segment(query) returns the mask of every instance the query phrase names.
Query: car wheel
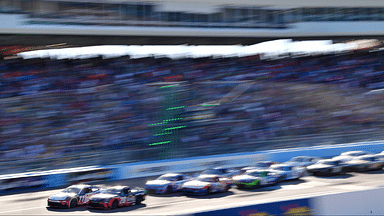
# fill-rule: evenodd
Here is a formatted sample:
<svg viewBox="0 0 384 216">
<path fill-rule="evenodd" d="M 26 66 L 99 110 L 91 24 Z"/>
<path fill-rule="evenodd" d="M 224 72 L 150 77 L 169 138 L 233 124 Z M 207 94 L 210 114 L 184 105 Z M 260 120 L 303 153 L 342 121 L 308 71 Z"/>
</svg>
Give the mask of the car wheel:
<svg viewBox="0 0 384 216">
<path fill-rule="evenodd" d="M 75 199 L 71 199 L 70 203 L 68 207 L 68 208 L 72 208 L 76 207 L 77 203 L 77 200 Z"/>
<path fill-rule="evenodd" d="M 136 203 L 135 201 L 136 205 L 140 205 L 142 201 L 142 197 L 141 196 L 137 196 L 139 197 L 136 197 Z"/>
<path fill-rule="evenodd" d="M 165 194 L 170 194 L 172 191 L 172 187 L 170 186 L 168 186 L 165 192 Z"/>
<path fill-rule="evenodd" d="M 118 206 L 118 201 L 116 200 L 114 200 L 111 207 L 112 209 L 116 209 Z"/>
<path fill-rule="evenodd" d="M 209 195 L 211 192 L 211 188 L 210 187 L 206 189 L 205 195 Z"/>
<path fill-rule="evenodd" d="M 225 192 L 228 192 L 231 187 L 230 185 L 227 185 L 225 189 Z"/>
</svg>

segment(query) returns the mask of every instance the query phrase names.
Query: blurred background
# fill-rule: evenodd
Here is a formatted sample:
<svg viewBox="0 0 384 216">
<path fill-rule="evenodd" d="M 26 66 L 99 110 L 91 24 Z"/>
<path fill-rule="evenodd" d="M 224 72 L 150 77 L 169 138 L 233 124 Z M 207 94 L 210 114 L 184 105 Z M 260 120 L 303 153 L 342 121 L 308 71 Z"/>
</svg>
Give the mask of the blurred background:
<svg viewBox="0 0 384 216">
<path fill-rule="evenodd" d="M 384 117 L 383 104 L 384 91 L 382 37 L 384 30 L 384 2 L 375 1 L 353 2 L 335 0 L 333 6 L 322 2 L 296 0 L 283 3 L 274 0 L 253 2 L 243 1 L 159 1 L 88 0 L 80 1 L 54 0 L 0 0 L 0 174 L 4 174 L 95 165 L 102 165 L 241 152 L 378 140 L 383 138 Z M 243 55 L 215 56 L 206 55 L 172 58 L 166 55 L 136 57 L 125 55 L 105 58 L 100 52 L 96 56 L 78 53 L 74 56 L 57 56 L 61 49 L 100 45 L 246 45 L 286 38 L 296 41 L 321 39 L 349 47 L 339 51 L 294 52 L 282 47 L 276 53 L 276 47 L 264 42 L 264 49 Z M 27 55 L 29 51 L 44 51 L 37 55 Z M 318 47 L 307 46 L 307 51 Z M 164 53 L 171 52 L 164 47 Z M 269 49 L 275 53 L 270 56 Z"/>
</svg>

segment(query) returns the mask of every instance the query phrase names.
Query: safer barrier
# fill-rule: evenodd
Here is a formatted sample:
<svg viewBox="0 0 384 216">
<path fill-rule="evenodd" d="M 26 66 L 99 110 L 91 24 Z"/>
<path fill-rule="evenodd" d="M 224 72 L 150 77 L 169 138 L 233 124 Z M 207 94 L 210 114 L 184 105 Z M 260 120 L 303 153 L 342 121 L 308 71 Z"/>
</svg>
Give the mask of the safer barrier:
<svg viewBox="0 0 384 216">
<path fill-rule="evenodd" d="M 374 153 L 378 153 L 384 150 L 384 141 L 377 141 L 375 142 L 366 142 L 346 144 L 321 146 L 300 148 L 295 148 L 245 153 L 240 153 L 220 155 L 199 157 L 171 160 L 167 160 L 148 162 L 143 162 L 117 165 L 112 167 L 115 169 L 115 174 L 112 178 L 116 180 L 160 175 L 169 172 L 192 172 L 199 171 L 216 166 L 222 166 L 230 168 L 247 166 L 258 160 L 270 160 L 280 162 L 285 162 L 296 156 L 314 156 L 327 158 L 339 155 L 343 152 L 358 150 L 362 150 Z"/>
<path fill-rule="evenodd" d="M 1 184 L 0 191 L 34 187 L 41 188 L 50 188 L 62 186 L 75 183 L 102 180 L 119 180 L 160 175 L 169 172 L 195 172 L 216 166 L 222 166 L 231 168 L 247 166 L 258 160 L 270 160 L 280 162 L 284 162 L 296 156 L 307 156 L 330 157 L 340 155 L 342 152 L 356 150 L 364 150 L 374 153 L 378 153 L 384 150 L 384 141 L 378 141 L 374 142 L 367 142 L 313 147 L 285 149 L 277 150 L 252 152 L 199 157 L 171 160 L 167 160 L 147 162 L 131 163 L 102 167 L 98 166 L 47 171 L 43 172 L 35 172 L 0 176 L 0 182 Z"/>
<path fill-rule="evenodd" d="M 107 180 L 111 179 L 112 175 L 114 174 L 113 169 L 110 168 L 93 166 L 94 167 L 84 167 L 68 169 L 55 170 L 40 172 L 31 172 L 18 174 L 0 175 L 0 192 L 19 191 L 25 190 L 33 188 L 52 188 L 66 185 L 79 183 L 83 182 L 87 182 Z"/>
</svg>

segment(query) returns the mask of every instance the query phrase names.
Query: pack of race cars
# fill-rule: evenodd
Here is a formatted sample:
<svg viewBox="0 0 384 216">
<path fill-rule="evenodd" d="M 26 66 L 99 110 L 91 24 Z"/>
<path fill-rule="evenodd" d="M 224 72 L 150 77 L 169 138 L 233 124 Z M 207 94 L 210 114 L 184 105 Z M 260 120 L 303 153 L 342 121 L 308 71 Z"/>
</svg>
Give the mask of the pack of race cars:
<svg viewBox="0 0 384 216">
<path fill-rule="evenodd" d="M 364 151 L 350 151 L 343 153 L 339 156 L 327 159 L 309 156 L 301 156 L 295 157 L 288 161 L 283 163 L 278 163 L 270 161 L 259 161 L 252 165 L 238 170 L 230 169 L 219 167 L 208 169 L 194 176 L 178 173 L 169 173 L 161 176 L 154 180 L 147 181 L 144 188 L 124 186 L 116 186 L 108 188 L 102 188 L 95 186 L 83 184 L 73 185 L 56 194 L 48 197 L 48 207 L 59 207 L 72 208 L 81 205 L 86 205 L 90 208 L 109 209 L 114 209 L 118 207 L 127 206 L 138 205 L 146 199 L 147 193 L 162 194 L 177 192 L 181 192 L 185 195 L 207 195 L 211 193 L 222 192 L 228 191 L 233 185 L 240 189 L 255 188 L 275 185 L 283 181 L 297 179 L 310 174 L 315 175 L 328 175 L 343 174 L 347 172 L 356 172 L 378 170 L 384 168 L 384 151 L 378 154 L 374 154 Z"/>
</svg>

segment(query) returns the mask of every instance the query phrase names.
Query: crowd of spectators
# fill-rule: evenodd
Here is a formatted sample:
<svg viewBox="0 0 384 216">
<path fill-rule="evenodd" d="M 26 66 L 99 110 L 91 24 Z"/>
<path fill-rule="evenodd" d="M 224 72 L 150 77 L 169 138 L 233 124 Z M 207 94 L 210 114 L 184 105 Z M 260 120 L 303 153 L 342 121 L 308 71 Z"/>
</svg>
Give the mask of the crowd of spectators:
<svg viewBox="0 0 384 216">
<path fill-rule="evenodd" d="M 240 58 L 228 58 L 214 59 L 210 58 L 173 60 L 152 58 L 132 59 L 125 57 L 110 59 L 97 58 L 76 60 L 22 59 L 7 60 L 0 63 L 0 158 L 5 167 L 12 167 L 17 162 L 32 163 L 39 160 L 46 160 L 45 168 L 64 167 L 79 158 L 97 152 L 103 152 L 96 157 L 111 158 L 118 162 L 115 152 L 124 152 L 137 160 L 145 160 L 193 156 L 226 151 L 248 151 L 254 143 L 276 139 L 294 139 L 306 136 L 379 132 L 384 124 L 384 112 L 380 88 L 384 88 L 384 64 L 382 60 L 384 56 L 380 51 L 350 54 L 288 58 L 273 61 L 261 60 L 256 56 Z M 146 150 L 163 148 L 160 156 Z M 276 145 L 280 147 L 293 147 L 285 141 Z M 259 145 L 254 150 L 265 148 Z M 174 130 L 169 127 L 181 127 Z"/>
</svg>

